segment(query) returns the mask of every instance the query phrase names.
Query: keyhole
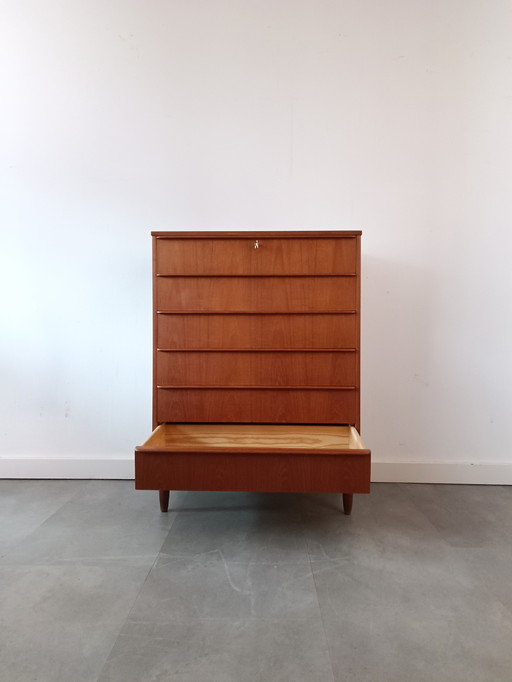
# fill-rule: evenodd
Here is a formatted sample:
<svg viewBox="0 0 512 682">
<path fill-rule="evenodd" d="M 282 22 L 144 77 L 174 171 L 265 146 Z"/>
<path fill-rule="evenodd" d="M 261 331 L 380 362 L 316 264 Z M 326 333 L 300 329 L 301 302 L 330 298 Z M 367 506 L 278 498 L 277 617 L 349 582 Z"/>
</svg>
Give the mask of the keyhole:
<svg viewBox="0 0 512 682">
<path fill-rule="evenodd" d="M 257 239 L 254 244 L 254 249 L 258 249 L 259 247 L 259 243 Z"/>
</svg>

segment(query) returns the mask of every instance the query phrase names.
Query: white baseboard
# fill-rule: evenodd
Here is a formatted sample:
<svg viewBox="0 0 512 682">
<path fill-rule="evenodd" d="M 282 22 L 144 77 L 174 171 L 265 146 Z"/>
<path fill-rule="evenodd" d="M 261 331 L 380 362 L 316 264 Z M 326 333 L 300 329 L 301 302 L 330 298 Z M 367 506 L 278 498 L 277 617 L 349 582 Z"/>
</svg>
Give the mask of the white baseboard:
<svg viewBox="0 0 512 682">
<path fill-rule="evenodd" d="M 372 482 L 421 483 L 459 484 L 497 485 L 512 485 L 512 463 L 502 462 L 397 462 L 375 461 L 372 464 Z"/>
<path fill-rule="evenodd" d="M 411 462 L 373 461 L 372 466 L 372 482 L 446 483 L 457 484 L 512 485 L 512 462 Z M 15 456 L 0 458 L 0 478 L 7 479 L 134 479 L 134 459 L 123 456 L 104 458 L 93 457 L 69 458 L 44 458 Z"/>
<path fill-rule="evenodd" d="M 133 457 L 88 458 L 84 457 L 78 458 L 36 458 L 10 457 L 0 458 L 0 479 L 134 479 L 134 461 Z"/>
</svg>

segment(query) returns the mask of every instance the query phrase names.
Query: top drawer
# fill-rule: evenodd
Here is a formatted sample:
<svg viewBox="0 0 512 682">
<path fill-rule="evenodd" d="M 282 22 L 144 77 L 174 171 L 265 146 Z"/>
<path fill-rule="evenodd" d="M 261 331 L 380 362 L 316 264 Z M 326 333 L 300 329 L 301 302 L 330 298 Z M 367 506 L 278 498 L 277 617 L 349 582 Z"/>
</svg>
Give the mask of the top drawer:
<svg viewBox="0 0 512 682">
<path fill-rule="evenodd" d="M 202 238 L 198 239 L 156 238 L 156 275 L 255 275 L 354 275 L 357 270 L 357 237 L 287 239 L 266 237 L 264 232 L 260 238 Z"/>
</svg>

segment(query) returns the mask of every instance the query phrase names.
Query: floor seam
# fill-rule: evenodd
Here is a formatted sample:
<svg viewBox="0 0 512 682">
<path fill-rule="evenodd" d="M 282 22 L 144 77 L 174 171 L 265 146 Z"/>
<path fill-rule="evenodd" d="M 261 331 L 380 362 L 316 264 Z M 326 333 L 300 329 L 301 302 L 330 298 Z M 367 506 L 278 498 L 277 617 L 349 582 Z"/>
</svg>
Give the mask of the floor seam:
<svg viewBox="0 0 512 682">
<path fill-rule="evenodd" d="M 319 611 L 323 634 L 328 656 L 329 664 L 331 669 L 332 677 L 333 682 L 337 681 L 336 679 L 329 641 L 327 635 L 323 613 L 321 608 L 319 595 L 315 576 L 313 568 L 311 555 L 309 551 L 309 547 L 307 547 L 307 551 L 312 578 Z"/>
<path fill-rule="evenodd" d="M 24 542 L 32 535 L 39 531 L 42 526 L 53 517 L 78 494 L 79 490 L 75 490 L 59 507 L 52 512 L 39 523 L 25 535 L 17 540 L 7 549 L 5 554 L 0 553 L 0 562 L 8 556 L 12 551 L 16 550 L 18 546 Z M 88 480 L 86 488 L 90 485 L 91 481 Z"/>
<path fill-rule="evenodd" d="M 134 606 L 142 591 L 147 581 L 149 576 L 156 564 L 160 556 L 162 548 L 177 518 L 178 512 L 170 512 L 174 515 L 165 537 L 162 541 L 160 548 L 156 554 L 154 560 L 149 568 L 143 581 L 142 582 L 140 587 L 133 599 L 132 603 L 125 619 L 122 623 L 117 633 L 111 648 L 106 656 L 101 669 L 95 682 L 99 682 L 112 653 L 118 641 L 124 627 L 130 618 L 130 614 L 132 613 Z"/>
</svg>

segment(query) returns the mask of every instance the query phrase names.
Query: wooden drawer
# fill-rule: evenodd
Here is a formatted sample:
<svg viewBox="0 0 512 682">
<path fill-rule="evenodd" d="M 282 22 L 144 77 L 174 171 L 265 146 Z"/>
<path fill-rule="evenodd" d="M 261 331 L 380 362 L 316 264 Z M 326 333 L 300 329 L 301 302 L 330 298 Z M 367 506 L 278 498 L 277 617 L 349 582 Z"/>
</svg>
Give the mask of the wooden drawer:
<svg viewBox="0 0 512 682">
<path fill-rule="evenodd" d="M 370 452 L 365 446 L 356 430 L 349 426 L 206 424 L 161 424 L 143 445 L 136 448 L 135 456 L 136 484 L 137 489 L 204 490 L 232 490 L 278 492 L 333 492 L 369 493 L 370 487 Z"/>
<path fill-rule="evenodd" d="M 156 301 L 157 311 L 234 311 L 257 312 L 305 312 L 312 311 L 323 312 L 355 310 L 357 306 L 357 279 L 351 276 L 315 277 L 259 277 L 255 278 L 239 277 L 181 277 L 158 277 L 156 281 Z"/>
<path fill-rule="evenodd" d="M 199 351 L 167 352 L 159 351 L 157 355 L 156 378 L 157 386 L 335 386 L 355 386 L 357 381 L 356 352 L 278 352 L 274 351 L 258 352 L 203 352 Z"/>
<path fill-rule="evenodd" d="M 168 389 L 158 388 L 157 393 L 157 402 L 156 419 L 157 423 L 172 422 L 229 422 L 280 423 L 316 423 L 320 424 L 343 423 L 355 424 L 358 420 L 358 391 L 354 389 L 266 389 L 214 388 Z"/>
<path fill-rule="evenodd" d="M 354 314 L 290 314 L 286 315 L 266 314 L 239 315 L 233 314 L 178 314 L 158 314 L 157 327 L 157 348 L 172 349 L 257 349 L 356 348 L 358 344 L 357 333 L 358 316 Z"/>
<path fill-rule="evenodd" d="M 357 259 L 357 241 L 355 237 L 338 238 L 301 238 L 294 239 L 272 238 L 262 233 L 258 239 L 253 237 L 225 239 L 173 239 L 157 238 L 156 243 L 156 273 L 166 275 L 281 275 L 285 273 L 291 275 L 322 275 L 355 274 Z M 257 241 L 258 248 L 254 248 Z"/>
<path fill-rule="evenodd" d="M 300 425 L 276 425 L 254 424 L 250 425 L 232 424 L 209 424 L 167 423 L 158 426 L 142 446 L 137 447 L 137 451 L 166 451 L 170 453 L 185 452 L 239 452 L 278 453 L 284 451 L 297 454 L 313 450 L 333 455 L 342 454 L 369 454 L 356 428 L 350 426 Z"/>
<path fill-rule="evenodd" d="M 337 456 L 313 451 L 297 454 L 236 453 L 222 452 L 201 452 L 169 453 L 165 451 L 145 451 L 138 448 L 135 454 L 135 477 L 137 490 L 146 490 L 243 491 L 274 493 L 370 493 L 370 452 L 342 454 Z"/>
</svg>

